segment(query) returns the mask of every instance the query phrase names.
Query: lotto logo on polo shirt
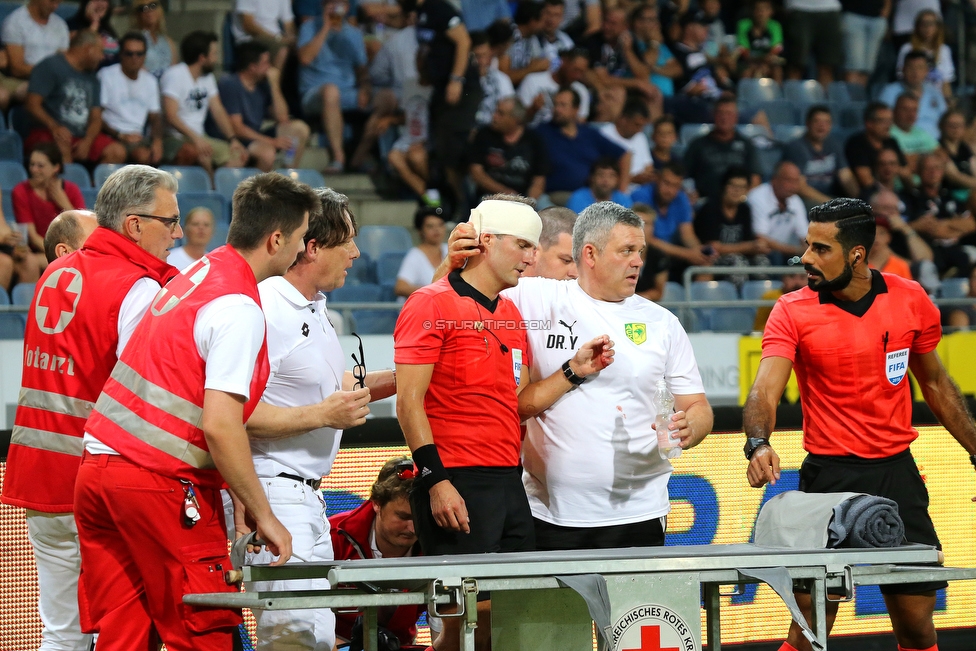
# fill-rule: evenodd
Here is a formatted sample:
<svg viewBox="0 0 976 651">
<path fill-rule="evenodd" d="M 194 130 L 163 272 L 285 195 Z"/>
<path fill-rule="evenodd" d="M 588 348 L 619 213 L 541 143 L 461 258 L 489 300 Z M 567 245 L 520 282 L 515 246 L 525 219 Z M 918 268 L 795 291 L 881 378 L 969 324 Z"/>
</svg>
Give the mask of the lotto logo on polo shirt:
<svg viewBox="0 0 976 651">
<path fill-rule="evenodd" d="M 208 257 L 204 256 L 171 280 L 168 284 L 159 291 L 153 301 L 151 311 L 154 316 L 160 316 L 171 310 L 196 289 L 208 274 L 211 267 Z"/>
<path fill-rule="evenodd" d="M 886 376 L 889 382 L 893 385 L 898 385 L 906 375 L 908 368 L 909 348 L 903 349 L 887 353 L 885 362 L 886 366 Z"/>
</svg>

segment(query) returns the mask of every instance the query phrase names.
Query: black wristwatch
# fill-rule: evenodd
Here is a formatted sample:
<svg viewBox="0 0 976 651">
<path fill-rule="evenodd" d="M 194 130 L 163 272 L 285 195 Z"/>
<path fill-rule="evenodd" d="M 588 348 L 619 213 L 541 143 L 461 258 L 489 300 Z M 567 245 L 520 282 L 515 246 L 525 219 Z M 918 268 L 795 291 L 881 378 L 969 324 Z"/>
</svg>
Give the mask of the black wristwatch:
<svg viewBox="0 0 976 651">
<path fill-rule="evenodd" d="M 750 460 L 753 455 L 758 448 L 765 445 L 766 446 L 771 446 L 768 438 L 761 438 L 749 437 L 746 442 L 743 449 L 746 459 Z"/>
<path fill-rule="evenodd" d="M 577 386 L 582 385 L 585 381 L 585 377 L 578 376 L 572 369 L 570 365 L 570 360 L 567 360 L 562 366 L 562 371 L 565 377 L 572 385 Z"/>
</svg>

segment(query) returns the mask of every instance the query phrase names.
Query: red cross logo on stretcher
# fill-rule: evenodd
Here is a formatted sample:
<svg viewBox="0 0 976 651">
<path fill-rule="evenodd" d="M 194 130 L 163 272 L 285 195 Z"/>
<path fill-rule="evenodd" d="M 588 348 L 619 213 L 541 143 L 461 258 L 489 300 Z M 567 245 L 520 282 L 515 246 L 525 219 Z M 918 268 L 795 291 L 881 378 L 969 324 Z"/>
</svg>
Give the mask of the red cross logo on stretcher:
<svg viewBox="0 0 976 651">
<path fill-rule="evenodd" d="M 610 629 L 613 651 L 702 651 L 698 630 L 700 625 L 697 617 L 692 620 L 689 614 L 687 619 L 681 615 L 679 610 L 667 604 L 643 604 L 630 609 L 619 617 Z"/>
<path fill-rule="evenodd" d="M 57 270 L 47 277 L 37 292 L 35 300 L 34 316 L 39 329 L 47 335 L 57 334 L 65 330 L 75 314 L 82 291 L 83 279 L 81 275 L 75 268 L 66 267 Z"/>
<path fill-rule="evenodd" d="M 188 267 L 180 274 L 174 277 L 166 286 L 161 289 L 154 299 L 150 310 L 154 316 L 160 316 L 171 310 L 195 290 L 209 273 L 211 267 L 209 257 L 205 256 Z"/>
<path fill-rule="evenodd" d="M 656 624 L 651 626 L 641 626 L 640 633 L 640 640 L 641 644 L 640 648 L 634 649 L 625 649 L 621 651 L 680 651 L 679 647 L 663 647 L 661 644 L 661 627 Z"/>
</svg>

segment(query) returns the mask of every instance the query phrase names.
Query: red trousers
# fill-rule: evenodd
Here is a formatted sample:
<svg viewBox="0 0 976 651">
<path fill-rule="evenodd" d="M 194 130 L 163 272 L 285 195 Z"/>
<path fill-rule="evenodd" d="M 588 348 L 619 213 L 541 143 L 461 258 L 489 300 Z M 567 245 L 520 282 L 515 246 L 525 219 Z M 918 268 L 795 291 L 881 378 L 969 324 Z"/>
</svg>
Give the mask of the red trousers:
<svg viewBox="0 0 976 651">
<path fill-rule="evenodd" d="M 237 592 L 237 587 L 225 585 L 223 573 L 231 567 L 219 489 L 195 487 L 202 517 L 192 528 L 183 519 L 183 484 L 134 465 L 117 455 L 84 455 L 75 488 L 75 513 L 81 550 L 82 570 L 79 586 L 79 603 L 83 631 L 98 633 L 98 651 L 156 651 L 160 639 L 170 651 L 210 650 L 231 651 L 233 631 L 242 621 L 240 610 L 189 606 L 182 603 L 184 593 Z"/>
</svg>

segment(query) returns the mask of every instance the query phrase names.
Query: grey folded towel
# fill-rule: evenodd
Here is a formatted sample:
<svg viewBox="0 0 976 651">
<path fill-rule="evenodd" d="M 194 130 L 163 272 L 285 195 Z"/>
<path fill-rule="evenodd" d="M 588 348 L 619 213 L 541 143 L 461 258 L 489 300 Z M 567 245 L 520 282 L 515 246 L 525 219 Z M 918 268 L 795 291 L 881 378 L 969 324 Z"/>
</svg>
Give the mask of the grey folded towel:
<svg viewBox="0 0 976 651">
<path fill-rule="evenodd" d="M 862 548 L 895 547 L 901 545 L 904 539 L 905 531 L 904 524 L 898 512 L 898 506 L 894 501 L 881 497 L 866 495 L 860 495 L 843 501 L 834 506 L 832 519 L 828 527 L 828 548 Z"/>
</svg>

